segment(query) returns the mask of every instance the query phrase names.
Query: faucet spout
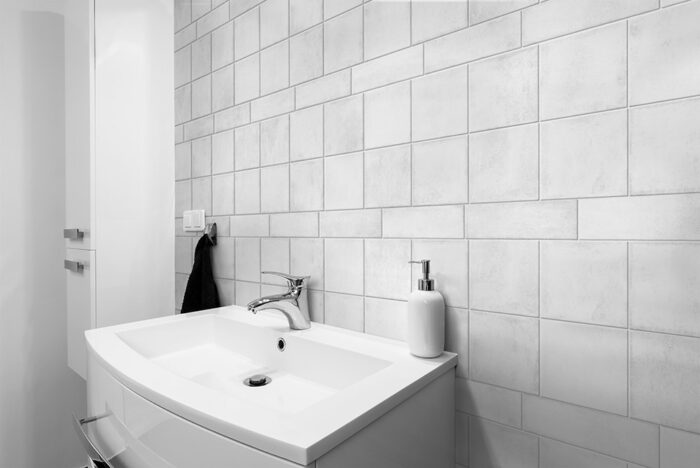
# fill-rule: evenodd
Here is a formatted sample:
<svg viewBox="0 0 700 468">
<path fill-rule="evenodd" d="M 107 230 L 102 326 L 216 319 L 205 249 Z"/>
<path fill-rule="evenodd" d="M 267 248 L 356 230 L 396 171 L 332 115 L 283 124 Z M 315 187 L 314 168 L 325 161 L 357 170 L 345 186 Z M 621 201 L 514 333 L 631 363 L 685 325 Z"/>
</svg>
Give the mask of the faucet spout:
<svg viewBox="0 0 700 468">
<path fill-rule="evenodd" d="M 302 330 L 310 328 L 310 318 L 308 306 L 308 294 L 302 278 L 295 283 L 290 282 L 288 291 L 282 294 L 271 295 L 262 297 L 252 301 L 247 306 L 248 311 L 255 313 L 260 310 L 272 309 L 280 311 L 287 319 L 291 330 Z"/>
</svg>

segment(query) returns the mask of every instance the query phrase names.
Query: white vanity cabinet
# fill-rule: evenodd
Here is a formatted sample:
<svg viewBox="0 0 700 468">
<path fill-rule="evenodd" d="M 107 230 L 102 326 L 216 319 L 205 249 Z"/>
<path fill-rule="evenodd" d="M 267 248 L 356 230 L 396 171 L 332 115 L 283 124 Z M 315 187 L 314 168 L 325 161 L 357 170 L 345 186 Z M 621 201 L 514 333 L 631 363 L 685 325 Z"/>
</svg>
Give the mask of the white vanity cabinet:
<svg viewBox="0 0 700 468">
<path fill-rule="evenodd" d="M 65 10 L 66 165 L 65 182 L 65 223 L 68 359 L 69 366 L 84 378 L 86 373 L 86 351 L 83 333 L 86 329 L 171 314 L 174 309 L 173 246 L 174 213 L 173 106 L 173 2 L 166 0 L 67 0 Z"/>
</svg>

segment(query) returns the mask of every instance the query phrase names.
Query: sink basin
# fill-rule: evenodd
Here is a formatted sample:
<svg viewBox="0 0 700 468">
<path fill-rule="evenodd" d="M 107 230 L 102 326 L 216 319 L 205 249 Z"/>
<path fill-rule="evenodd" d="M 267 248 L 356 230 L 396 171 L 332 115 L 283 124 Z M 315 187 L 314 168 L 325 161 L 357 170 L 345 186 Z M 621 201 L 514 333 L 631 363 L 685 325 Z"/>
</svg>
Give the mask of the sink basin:
<svg viewBox="0 0 700 468">
<path fill-rule="evenodd" d="M 397 405 L 441 374 L 456 366 L 456 356 L 448 352 L 435 359 L 425 360 L 411 356 L 404 343 L 315 323 L 308 330 L 290 331 L 286 319 L 272 310 L 253 315 L 242 307 L 233 306 L 207 311 L 161 318 L 87 331 L 86 336 L 91 356 L 115 378 L 135 393 L 163 408 L 207 429 L 274 455 L 302 464 L 316 459 Z M 270 382 L 262 386 L 248 386 L 243 381 L 255 375 L 267 376 Z"/>
</svg>

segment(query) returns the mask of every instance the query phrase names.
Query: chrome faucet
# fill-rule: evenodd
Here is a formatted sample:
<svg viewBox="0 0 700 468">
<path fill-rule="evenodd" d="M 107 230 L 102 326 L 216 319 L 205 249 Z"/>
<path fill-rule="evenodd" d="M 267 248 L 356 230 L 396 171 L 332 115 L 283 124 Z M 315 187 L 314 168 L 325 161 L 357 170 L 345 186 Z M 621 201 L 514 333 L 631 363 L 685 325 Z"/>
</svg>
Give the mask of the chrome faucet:
<svg viewBox="0 0 700 468">
<path fill-rule="evenodd" d="M 276 272 L 264 271 L 263 274 L 275 275 L 283 278 L 287 281 L 289 289 L 286 293 L 262 297 L 250 302 L 247 306 L 248 311 L 255 313 L 260 310 L 271 309 L 280 310 L 286 317 L 292 330 L 302 330 L 310 328 L 310 318 L 308 306 L 308 295 L 305 283 L 310 277 L 308 276 L 297 276 Z"/>
</svg>

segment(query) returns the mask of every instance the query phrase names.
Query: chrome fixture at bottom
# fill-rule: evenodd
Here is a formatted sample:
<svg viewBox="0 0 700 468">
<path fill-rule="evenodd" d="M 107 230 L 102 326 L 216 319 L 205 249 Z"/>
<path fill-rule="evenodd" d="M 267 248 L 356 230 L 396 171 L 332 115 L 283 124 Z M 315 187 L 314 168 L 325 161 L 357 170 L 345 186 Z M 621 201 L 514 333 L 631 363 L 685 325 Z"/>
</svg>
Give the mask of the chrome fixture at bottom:
<svg viewBox="0 0 700 468">
<path fill-rule="evenodd" d="M 302 330 L 310 328 L 310 318 L 308 306 L 308 295 L 305 283 L 310 277 L 308 276 L 297 276 L 276 272 L 264 271 L 263 274 L 275 275 L 284 278 L 288 284 L 288 291 L 284 293 L 275 295 L 265 296 L 250 302 L 247 306 L 248 310 L 254 313 L 260 310 L 272 309 L 277 310 L 284 314 L 289 323 L 290 329 L 295 330 Z"/>
<path fill-rule="evenodd" d="M 270 383 L 272 379 L 266 375 L 258 374 L 245 379 L 243 382 L 246 386 L 253 387 L 259 387 L 264 386 Z"/>
</svg>

